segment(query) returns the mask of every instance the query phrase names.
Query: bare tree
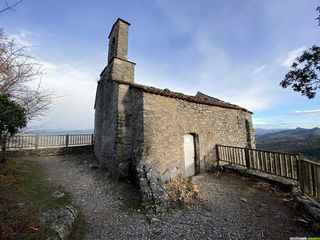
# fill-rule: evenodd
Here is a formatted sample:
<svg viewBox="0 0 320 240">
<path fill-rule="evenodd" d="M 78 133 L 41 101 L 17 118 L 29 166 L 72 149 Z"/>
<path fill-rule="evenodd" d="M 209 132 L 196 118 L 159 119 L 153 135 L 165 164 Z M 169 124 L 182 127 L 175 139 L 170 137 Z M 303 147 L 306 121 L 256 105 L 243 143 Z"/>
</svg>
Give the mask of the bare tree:
<svg viewBox="0 0 320 240">
<path fill-rule="evenodd" d="M 26 111 L 27 117 L 29 120 L 44 113 L 48 108 L 49 104 L 51 103 L 52 95 L 46 91 L 42 90 L 40 86 L 41 80 L 41 66 L 28 52 L 28 46 L 22 46 L 15 41 L 15 39 L 11 39 L 7 37 L 2 29 L 0 29 L 0 94 L 10 94 L 11 98 L 24 108 Z M 34 83 L 38 81 L 36 85 Z M 31 87 L 33 83 L 34 87 Z"/>
</svg>

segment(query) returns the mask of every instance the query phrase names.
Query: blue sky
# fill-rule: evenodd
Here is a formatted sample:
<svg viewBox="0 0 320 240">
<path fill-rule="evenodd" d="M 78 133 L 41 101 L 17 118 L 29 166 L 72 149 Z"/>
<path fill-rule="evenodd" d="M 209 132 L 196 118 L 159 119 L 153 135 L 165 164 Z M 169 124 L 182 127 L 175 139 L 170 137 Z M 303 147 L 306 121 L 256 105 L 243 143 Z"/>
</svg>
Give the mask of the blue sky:
<svg viewBox="0 0 320 240">
<path fill-rule="evenodd" d="M 255 127 L 273 128 L 320 127 L 320 108 L 319 104 L 320 94 L 313 100 L 309 100 L 290 89 L 283 89 L 278 85 L 290 67 L 293 59 L 313 44 L 319 44 L 320 28 L 315 20 L 317 16 L 316 7 L 320 1 L 296 0 L 245 0 L 241 1 L 231 0 L 226 1 L 210 0 L 159 0 L 113 1 L 101 0 L 91 1 L 59 0 L 51 1 L 25 0 L 12 11 L 4 13 L 0 16 L 0 26 L 12 37 L 22 44 L 32 45 L 30 51 L 43 65 L 44 75 L 42 79 L 42 86 L 60 96 L 54 100 L 50 111 L 46 116 L 31 123 L 29 127 L 38 127 L 52 129 L 93 129 L 94 112 L 93 108 L 96 85 L 100 72 L 106 66 L 107 50 L 107 37 L 113 23 L 119 17 L 130 22 L 128 59 L 137 63 L 136 67 L 135 82 L 194 95 L 198 90 L 226 101 L 243 106 L 254 112 L 253 118 Z M 1 7 L 5 2 L 0 0 Z"/>
</svg>

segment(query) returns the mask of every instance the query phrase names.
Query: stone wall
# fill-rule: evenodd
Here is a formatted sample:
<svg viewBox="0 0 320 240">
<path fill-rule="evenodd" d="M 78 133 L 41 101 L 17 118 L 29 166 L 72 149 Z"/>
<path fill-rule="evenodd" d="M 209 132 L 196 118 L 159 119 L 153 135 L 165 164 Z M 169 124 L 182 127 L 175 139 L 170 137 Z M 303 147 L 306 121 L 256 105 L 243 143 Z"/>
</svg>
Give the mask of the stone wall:
<svg viewBox="0 0 320 240">
<path fill-rule="evenodd" d="M 119 80 L 130 82 L 134 82 L 134 71 L 135 63 L 117 58 L 114 58 L 110 64 L 111 71 L 110 72 L 110 76 L 108 76 L 108 79 Z"/>
<path fill-rule="evenodd" d="M 102 166 L 107 168 L 113 176 L 117 176 L 118 172 L 118 165 L 116 153 L 116 144 L 118 121 L 118 89 L 119 87 L 117 83 L 113 81 L 104 80 L 102 79 L 99 83 L 97 89 L 95 107 L 95 116 L 94 139 L 95 144 L 94 147 L 94 151 L 97 159 Z"/>
<path fill-rule="evenodd" d="M 93 152 L 93 146 L 91 145 L 87 145 L 83 146 L 79 146 L 65 147 L 47 148 L 31 149 L 13 150 L 10 150 L 6 152 L 7 156 L 10 157 L 14 158 L 18 157 L 39 156 L 56 156 L 61 155 L 82 154 L 92 154 Z"/>
<path fill-rule="evenodd" d="M 248 146 L 245 119 L 251 127 L 251 135 L 254 136 L 251 117 L 251 113 L 240 110 L 223 108 L 188 102 L 183 100 L 171 98 L 153 94 L 143 93 L 143 98 L 144 139 L 144 147 L 143 158 L 149 160 L 153 166 L 161 175 L 164 181 L 179 177 L 184 177 L 184 161 L 183 136 L 190 133 L 195 134 L 198 140 L 199 162 L 199 168 L 200 172 L 210 169 L 214 166 L 216 158 L 215 145 L 220 144 L 244 147 Z M 254 139 L 250 139 L 253 146 L 254 144 Z"/>
<path fill-rule="evenodd" d="M 143 103 L 142 92 L 131 88 L 127 85 L 106 79 L 102 79 L 98 85 L 95 109 L 95 129 L 94 133 L 95 139 L 95 153 L 100 164 L 107 168 L 114 177 L 126 177 L 130 175 L 132 171 L 132 162 L 140 158 L 142 149 L 143 135 Z"/>
<path fill-rule="evenodd" d="M 251 113 L 241 110 L 225 108 L 190 102 L 184 100 L 146 93 L 141 89 L 133 87 L 127 84 L 122 84 L 111 80 L 103 79 L 98 86 L 96 105 L 95 132 L 95 151 L 98 161 L 109 170 L 112 175 L 118 177 L 125 177 L 129 176 L 137 163 L 141 160 L 146 160 L 150 162 L 155 171 L 159 172 L 164 181 L 180 177 L 185 177 L 184 162 L 183 135 L 192 133 L 196 136 L 197 146 L 197 173 L 212 169 L 216 162 L 216 153 L 215 148 L 216 144 L 230 145 L 239 147 L 254 146 L 254 131 L 252 127 Z M 250 135 L 246 129 L 246 120 L 250 129 Z M 247 139 L 251 134 L 251 142 Z"/>
</svg>

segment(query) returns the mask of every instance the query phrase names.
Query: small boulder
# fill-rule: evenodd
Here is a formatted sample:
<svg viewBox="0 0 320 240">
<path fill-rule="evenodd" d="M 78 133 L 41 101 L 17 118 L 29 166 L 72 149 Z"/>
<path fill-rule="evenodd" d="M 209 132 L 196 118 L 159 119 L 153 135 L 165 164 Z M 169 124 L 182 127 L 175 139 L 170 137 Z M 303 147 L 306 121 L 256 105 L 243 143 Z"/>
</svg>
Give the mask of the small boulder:
<svg viewBox="0 0 320 240">
<path fill-rule="evenodd" d="M 65 195 L 66 194 L 57 190 L 52 193 L 52 197 L 57 199 L 60 198 L 64 197 Z"/>
<path fill-rule="evenodd" d="M 72 230 L 73 226 L 74 223 L 77 217 L 78 211 L 72 206 L 65 206 L 65 207 L 57 209 L 52 209 L 45 212 L 41 215 L 40 220 L 41 224 L 49 226 L 53 230 L 57 233 L 57 239 L 66 240 L 67 240 Z"/>
</svg>

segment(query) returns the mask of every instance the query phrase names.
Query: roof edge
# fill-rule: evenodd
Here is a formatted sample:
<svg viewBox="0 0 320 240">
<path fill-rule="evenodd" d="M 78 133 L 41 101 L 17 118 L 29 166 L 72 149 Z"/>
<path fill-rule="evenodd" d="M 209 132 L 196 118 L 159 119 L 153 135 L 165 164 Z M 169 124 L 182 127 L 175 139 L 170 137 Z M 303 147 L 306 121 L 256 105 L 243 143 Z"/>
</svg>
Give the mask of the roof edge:
<svg viewBox="0 0 320 240">
<path fill-rule="evenodd" d="M 247 112 L 251 114 L 253 114 L 253 112 L 239 106 L 225 102 L 221 100 L 221 104 L 215 103 L 202 99 L 197 98 L 193 96 L 177 92 L 173 92 L 167 89 L 162 89 L 144 85 L 128 82 L 120 80 L 110 80 L 121 84 L 128 85 L 128 86 L 139 89 L 147 93 L 164 96 L 165 97 L 180 99 L 186 101 L 194 103 L 202 104 L 206 105 L 215 106 L 223 108 L 239 110 Z"/>
</svg>

